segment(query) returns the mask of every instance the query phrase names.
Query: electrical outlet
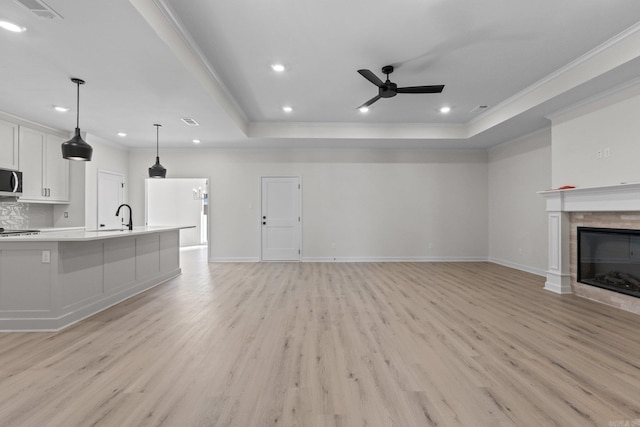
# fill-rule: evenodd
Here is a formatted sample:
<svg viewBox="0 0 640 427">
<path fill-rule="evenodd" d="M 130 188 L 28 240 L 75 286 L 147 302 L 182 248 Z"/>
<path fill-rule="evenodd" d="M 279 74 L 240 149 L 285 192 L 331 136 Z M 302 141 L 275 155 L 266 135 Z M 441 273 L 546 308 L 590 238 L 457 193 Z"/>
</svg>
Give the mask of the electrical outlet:
<svg viewBox="0 0 640 427">
<path fill-rule="evenodd" d="M 596 153 L 596 157 L 597 159 L 601 159 L 603 156 L 603 151 L 602 149 L 598 149 Z"/>
<path fill-rule="evenodd" d="M 51 262 L 50 258 L 51 254 L 49 250 L 43 250 L 42 253 L 42 263 L 48 264 Z"/>
<path fill-rule="evenodd" d="M 611 156 L 611 151 L 610 147 L 607 147 L 603 149 L 603 157 L 607 158 Z"/>
</svg>

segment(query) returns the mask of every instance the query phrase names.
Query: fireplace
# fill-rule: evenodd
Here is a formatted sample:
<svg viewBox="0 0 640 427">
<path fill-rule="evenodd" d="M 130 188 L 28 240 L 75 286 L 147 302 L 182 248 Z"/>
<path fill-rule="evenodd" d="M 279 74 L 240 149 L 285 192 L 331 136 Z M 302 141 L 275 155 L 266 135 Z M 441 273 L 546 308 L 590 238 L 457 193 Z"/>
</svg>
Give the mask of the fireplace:
<svg viewBox="0 0 640 427">
<path fill-rule="evenodd" d="M 577 281 L 581 283 L 640 298 L 640 230 L 582 227 L 577 227 Z"/>
<path fill-rule="evenodd" d="M 620 278 L 612 274 L 603 285 L 595 276 L 615 271 L 610 264 L 623 264 L 621 258 L 626 259 L 627 267 L 635 268 L 635 257 L 640 251 L 633 250 L 633 256 L 629 248 L 638 242 L 636 230 L 640 230 L 640 183 L 629 183 L 596 187 L 559 190 L 547 190 L 539 193 L 545 198 L 548 217 L 548 269 L 546 273 L 545 289 L 560 294 L 571 294 L 616 307 L 640 315 L 640 295 L 631 288 L 612 278 Z M 577 227 L 586 227 L 604 229 L 619 229 L 634 236 L 628 240 L 627 249 L 615 249 L 614 254 L 607 257 L 596 253 L 587 253 L 596 249 L 585 249 L 586 262 L 578 262 Z M 640 273 L 625 272 L 634 278 L 640 277 Z M 582 270 L 578 281 L 578 263 Z M 612 284 L 619 289 L 609 289 Z M 585 281 L 592 281 L 586 285 Z"/>
</svg>

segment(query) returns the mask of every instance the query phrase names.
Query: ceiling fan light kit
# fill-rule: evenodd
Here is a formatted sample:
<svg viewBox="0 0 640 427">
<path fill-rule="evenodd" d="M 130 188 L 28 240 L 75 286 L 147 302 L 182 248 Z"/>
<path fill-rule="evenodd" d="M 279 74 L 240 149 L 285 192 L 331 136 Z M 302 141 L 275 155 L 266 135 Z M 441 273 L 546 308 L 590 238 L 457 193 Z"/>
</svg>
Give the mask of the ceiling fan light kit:
<svg viewBox="0 0 640 427">
<path fill-rule="evenodd" d="M 391 64 L 386 66 L 382 67 L 382 73 L 386 75 L 386 81 L 384 82 L 368 69 L 361 69 L 357 71 L 369 81 L 378 87 L 379 91 L 378 95 L 377 95 L 358 107 L 358 109 L 368 108 L 370 106 L 381 98 L 390 98 L 395 96 L 400 93 L 414 94 L 435 93 L 440 93 L 444 90 L 444 85 L 434 85 L 405 87 L 398 87 L 396 83 L 391 82 L 389 79 L 389 74 L 393 73 L 394 68 Z"/>
<path fill-rule="evenodd" d="M 77 85 L 77 124 L 75 130 L 75 134 L 72 138 L 61 145 L 63 159 L 83 161 L 90 161 L 91 159 L 93 150 L 91 146 L 82 139 L 79 124 L 79 89 L 80 85 L 85 83 L 84 79 L 72 78 L 71 81 Z"/>
</svg>

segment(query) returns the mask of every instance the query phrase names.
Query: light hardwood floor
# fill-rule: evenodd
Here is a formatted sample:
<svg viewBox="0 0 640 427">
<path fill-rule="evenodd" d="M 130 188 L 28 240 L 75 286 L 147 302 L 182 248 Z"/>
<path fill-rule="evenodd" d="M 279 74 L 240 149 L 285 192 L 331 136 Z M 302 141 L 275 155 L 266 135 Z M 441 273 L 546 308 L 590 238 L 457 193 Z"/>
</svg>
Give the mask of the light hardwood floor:
<svg viewBox="0 0 640 427">
<path fill-rule="evenodd" d="M 487 263 L 291 263 L 207 264 L 204 250 L 182 252 L 183 275 L 58 333 L 0 333 L 0 422 L 2 426 L 395 426 L 640 426 L 640 317 L 570 295 L 561 296 L 542 290 L 543 278 Z"/>
</svg>

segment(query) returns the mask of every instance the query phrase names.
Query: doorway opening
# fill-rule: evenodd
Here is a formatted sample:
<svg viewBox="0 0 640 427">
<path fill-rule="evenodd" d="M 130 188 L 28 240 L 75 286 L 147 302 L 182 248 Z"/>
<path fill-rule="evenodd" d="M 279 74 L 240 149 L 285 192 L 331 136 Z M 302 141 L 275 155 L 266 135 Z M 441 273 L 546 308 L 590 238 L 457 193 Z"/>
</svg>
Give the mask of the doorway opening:
<svg viewBox="0 0 640 427">
<path fill-rule="evenodd" d="M 102 170 L 98 170 L 97 219 L 97 229 L 115 229 L 121 227 L 125 216 L 119 217 L 115 215 L 118 208 L 124 201 L 124 175 L 119 173 Z"/>
<path fill-rule="evenodd" d="M 159 179 L 147 178 L 145 182 L 145 221 L 148 226 L 188 226 L 192 228 L 180 229 L 180 247 L 207 245 L 210 239 L 208 223 L 209 187 L 207 178 L 171 178 Z"/>
</svg>

